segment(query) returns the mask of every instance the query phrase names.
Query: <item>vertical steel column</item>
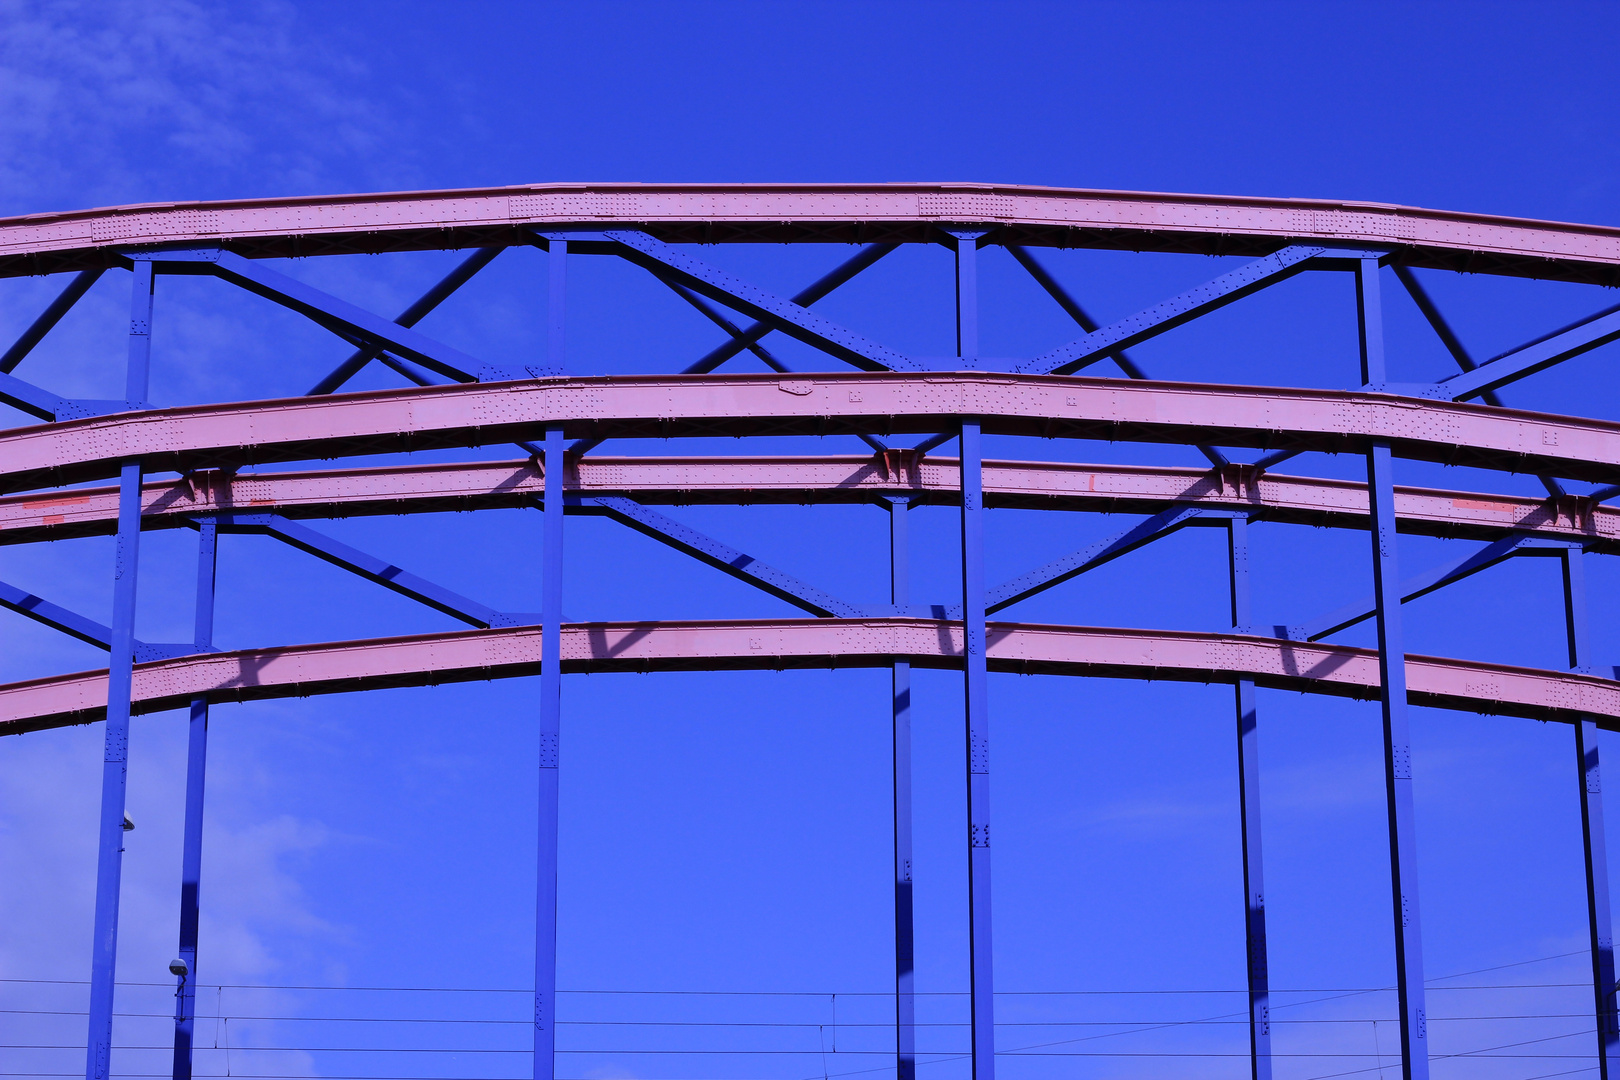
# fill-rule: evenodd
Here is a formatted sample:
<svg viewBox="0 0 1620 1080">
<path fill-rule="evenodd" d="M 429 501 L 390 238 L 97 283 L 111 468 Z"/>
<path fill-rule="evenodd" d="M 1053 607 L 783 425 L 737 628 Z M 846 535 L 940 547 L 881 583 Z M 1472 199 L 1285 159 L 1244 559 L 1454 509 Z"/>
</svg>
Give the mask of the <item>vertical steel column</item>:
<svg viewBox="0 0 1620 1080">
<path fill-rule="evenodd" d="M 892 667 L 894 872 L 895 876 L 894 915 L 895 928 L 897 1080 L 915 1080 L 914 923 L 912 865 L 912 764 L 910 664 L 896 662 Z M 898 610 L 909 604 L 909 543 L 908 528 L 909 496 L 889 497 L 890 525 L 891 600 Z"/>
<path fill-rule="evenodd" d="M 141 507 L 141 463 L 134 460 L 121 463 L 119 504 L 102 787 L 86 1071 L 87 1080 L 105 1080 L 109 1075 L 127 779 L 128 744 Z M 151 262 L 137 259 L 134 263 L 125 399 L 143 403 L 147 395 L 154 276 Z"/>
<path fill-rule="evenodd" d="M 1620 1018 L 1617 1013 L 1611 910 L 1597 727 L 1590 717 L 1582 716 L 1574 725 L 1583 835 L 1600 1080 L 1608 1080 L 1610 1058 L 1620 1047 Z M 1568 547 L 1561 553 L 1569 662 L 1572 669 L 1586 671 L 1590 658 L 1588 641 L 1583 556 L 1579 547 Z"/>
<path fill-rule="evenodd" d="M 203 817 L 209 709 L 206 696 L 191 700 L 189 726 L 178 957 L 185 969 L 177 974 L 173 1080 L 191 1080 L 195 1010 Z M 195 608 L 195 644 L 199 653 L 212 647 L 217 549 L 217 524 L 214 518 L 199 519 L 198 569 Z"/>
<path fill-rule="evenodd" d="M 1243 868 L 1246 899 L 1246 939 L 1252 1080 L 1270 1080 L 1272 1074 L 1269 1023 L 1269 982 L 1264 897 L 1257 719 L 1254 681 L 1240 679 L 1235 688 Z M 1228 519 L 1232 625 L 1236 633 L 1252 633 L 1248 562 L 1247 517 L 1237 516 Z"/>
<path fill-rule="evenodd" d="M 547 427 L 543 444 L 544 492 L 542 574 L 542 654 L 540 684 L 538 838 L 536 914 L 533 1080 L 551 1080 L 555 1076 L 557 883 L 560 713 L 560 633 L 562 598 L 564 495 L 564 428 L 559 423 Z M 560 368 L 563 364 L 566 290 L 566 241 L 552 239 L 549 243 L 548 361 Z"/>
<path fill-rule="evenodd" d="M 969 923 L 970 943 L 972 1076 L 976 1080 L 993 1080 L 995 1074 L 989 782 L 989 733 L 987 703 L 986 606 L 983 551 L 983 510 L 981 424 L 964 418 L 960 429 L 961 541 L 965 680 L 964 684 L 968 769 L 969 867 Z M 976 258 L 976 240 L 983 232 L 960 231 L 956 235 L 957 330 L 959 355 L 968 361 L 977 358 L 979 346 Z"/>
<path fill-rule="evenodd" d="M 1385 767 L 1399 1007 L 1404 1080 L 1428 1080 L 1429 1066 L 1416 855 L 1415 825 L 1400 582 L 1397 558 L 1397 523 L 1394 510 L 1392 457 L 1389 442 L 1373 441 L 1367 455 L 1370 518 L 1385 750 Z M 1356 274 L 1363 382 L 1381 386 L 1386 380 L 1378 259 L 1362 259 Z"/>
</svg>

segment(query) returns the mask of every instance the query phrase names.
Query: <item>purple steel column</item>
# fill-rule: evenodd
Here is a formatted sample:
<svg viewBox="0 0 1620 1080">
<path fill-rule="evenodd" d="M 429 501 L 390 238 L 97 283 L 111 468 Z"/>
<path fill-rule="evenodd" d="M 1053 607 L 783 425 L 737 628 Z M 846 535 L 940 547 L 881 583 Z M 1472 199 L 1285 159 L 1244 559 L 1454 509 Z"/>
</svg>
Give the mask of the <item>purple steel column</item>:
<svg viewBox="0 0 1620 1080">
<path fill-rule="evenodd" d="M 177 975 L 173 1080 L 191 1080 L 195 1010 L 203 818 L 209 707 L 207 698 L 194 698 L 190 706 L 179 938 L 179 958 L 186 968 Z M 198 574 L 195 607 L 195 644 L 199 652 L 211 648 L 214 613 L 214 595 L 217 560 L 217 523 L 212 517 L 199 520 Z"/>
<path fill-rule="evenodd" d="M 1254 682 L 1240 679 L 1235 687 L 1243 867 L 1246 898 L 1246 940 L 1252 1076 L 1255 1080 L 1270 1080 L 1272 1074 L 1269 1023 L 1269 982 L 1264 897 L 1257 724 Z M 1247 518 L 1235 516 L 1228 520 L 1232 622 L 1235 633 L 1252 633 L 1248 563 Z"/>
<path fill-rule="evenodd" d="M 912 867 L 912 766 L 910 664 L 897 662 L 892 666 L 894 867 L 895 873 L 894 919 L 895 923 L 897 1080 L 915 1080 L 914 921 Z M 891 600 L 898 610 L 909 604 L 909 548 L 908 527 L 909 497 L 889 497 L 890 522 Z"/>
<path fill-rule="evenodd" d="M 1428 1080 L 1429 1065 L 1417 874 L 1417 861 L 1406 678 L 1391 448 L 1387 442 L 1374 441 L 1368 452 L 1368 484 L 1385 750 L 1385 772 L 1401 1038 L 1404 1080 Z M 1356 278 L 1364 382 L 1380 386 L 1386 379 L 1377 259 L 1361 259 Z"/>
<path fill-rule="evenodd" d="M 992 947 L 989 776 L 989 734 L 987 704 L 986 606 L 983 551 L 983 512 L 981 423 L 964 419 L 960 435 L 961 541 L 964 635 L 965 707 L 968 767 L 970 976 L 972 1071 L 973 1080 L 993 1080 L 995 1071 Z M 982 231 L 956 231 L 957 330 L 959 355 L 970 362 L 978 356 L 978 324 L 976 242 Z"/>
<path fill-rule="evenodd" d="M 128 745 L 141 506 L 141 462 L 125 461 L 120 466 L 120 488 L 104 752 L 86 1069 L 87 1080 L 105 1080 L 109 1076 L 127 778 Z M 134 265 L 125 395 L 129 402 L 143 402 L 147 394 L 154 276 L 151 262 L 137 259 Z"/>
<path fill-rule="evenodd" d="M 1620 1046 L 1620 1021 L 1617 1012 L 1610 890 L 1607 867 L 1606 834 L 1601 783 L 1597 727 L 1590 717 L 1582 717 L 1574 726 L 1582 821 L 1600 1080 L 1609 1078 L 1609 1059 Z M 1572 669 L 1585 671 L 1589 662 L 1583 555 L 1577 546 L 1564 549 L 1562 559 L 1569 663 Z"/>
<path fill-rule="evenodd" d="M 559 785 L 561 608 L 562 598 L 565 445 L 562 425 L 553 425 L 545 431 L 542 578 L 542 639 L 538 773 L 539 783 L 533 1075 L 535 1080 L 551 1080 L 555 1076 L 557 875 Z M 567 241 L 552 239 L 549 245 L 548 355 L 550 363 L 560 368 L 564 357 Z"/>
</svg>

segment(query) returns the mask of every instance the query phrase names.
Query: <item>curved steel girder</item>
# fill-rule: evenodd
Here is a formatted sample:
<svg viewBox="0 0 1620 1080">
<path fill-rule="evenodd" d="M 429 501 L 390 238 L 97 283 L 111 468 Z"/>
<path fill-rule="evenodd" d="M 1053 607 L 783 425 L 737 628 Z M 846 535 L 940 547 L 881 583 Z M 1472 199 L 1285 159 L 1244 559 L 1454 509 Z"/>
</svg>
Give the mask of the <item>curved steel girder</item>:
<svg viewBox="0 0 1620 1080">
<path fill-rule="evenodd" d="M 107 478 L 123 460 L 140 459 L 148 472 L 520 441 L 560 421 L 570 438 L 824 435 L 949 430 L 965 416 L 975 417 L 989 434 L 1361 452 L 1374 440 L 1387 442 L 1398 456 L 1514 472 L 1543 472 L 1601 483 L 1620 482 L 1620 423 L 1356 391 L 1303 390 L 1048 376 L 932 375 L 856 372 L 783 377 L 774 375 L 587 377 L 460 385 L 155 410 L 21 428 L 0 433 L 0 483 L 13 490 Z"/>
<path fill-rule="evenodd" d="M 224 702 L 533 675 L 540 663 L 540 627 L 522 627 L 216 653 L 137 665 L 134 677 L 134 710 L 139 713 L 179 707 L 198 697 Z M 570 624 L 562 632 L 563 671 L 579 672 L 766 669 L 887 666 L 895 662 L 945 669 L 960 665 L 961 626 L 943 621 L 889 618 Z M 988 655 L 992 671 L 1202 682 L 1250 680 L 1264 686 L 1355 698 L 1376 698 L 1380 685 L 1376 650 L 1222 634 L 990 623 Z M 1620 683 L 1591 676 L 1451 659 L 1408 656 L 1407 667 L 1412 703 L 1466 711 L 1565 720 L 1587 715 L 1620 727 Z M 0 686 L 0 735 L 100 720 L 106 700 L 106 671 L 59 676 Z"/>
<path fill-rule="evenodd" d="M 0 219 L 0 275 L 35 274 L 122 264 L 121 248 L 218 242 L 253 258 L 525 244 L 533 227 L 638 228 L 671 243 L 937 241 L 941 225 L 989 227 L 997 242 L 1263 256 L 1288 243 L 1371 245 L 1392 248 L 1410 265 L 1610 284 L 1620 283 L 1620 229 L 1371 203 L 966 184 L 575 184 L 139 205 Z"/>
<path fill-rule="evenodd" d="M 147 482 L 143 499 L 146 529 L 185 526 L 197 514 L 264 511 L 298 519 L 529 507 L 544 493 L 541 473 L 532 461 L 520 460 L 240 474 L 204 471 L 179 480 Z M 1006 461 L 984 462 L 985 503 L 990 507 L 1151 514 L 1175 503 L 1249 512 L 1258 519 L 1328 527 L 1366 528 L 1366 489 L 1363 483 L 1272 474 L 1157 467 Z M 570 464 L 565 488 L 584 497 L 630 497 L 644 504 L 862 503 L 898 496 L 951 505 L 959 498 L 956 460 L 930 457 L 889 471 L 878 458 L 850 456 L 732 457 L 587 457 Z M 1620 552 L 1620 509 L 1572 497 L 1560 500 L 1399 487 L 1394 498 L 1402 532 L 1490 540 L 1518 532 L 1584 543 L 1590 551 Z M 112 534 L 117 516 L 117 488 L 108 487 L 0 497 L 0 545 Z"/>
</svg>

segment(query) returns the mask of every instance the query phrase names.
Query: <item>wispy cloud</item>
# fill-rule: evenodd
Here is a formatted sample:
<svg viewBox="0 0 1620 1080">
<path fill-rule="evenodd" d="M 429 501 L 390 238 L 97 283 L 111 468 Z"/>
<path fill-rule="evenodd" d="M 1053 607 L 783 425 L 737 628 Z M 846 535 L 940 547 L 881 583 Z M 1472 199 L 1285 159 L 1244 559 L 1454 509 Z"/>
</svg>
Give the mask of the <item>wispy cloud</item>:
<svg viewBox="0 0 1620 1080">
<path fill-rule="evenodd" d="M 364 63 L 310 34 L 293 6 L 271 0 L 220 5 L 181 0 L 0 0 L 0 148 L 0 215 L 143 201 L 311 192 L 369 175 L 368 162 L 383 160 L 396 172 L 411 154 Z"/>
</svg>

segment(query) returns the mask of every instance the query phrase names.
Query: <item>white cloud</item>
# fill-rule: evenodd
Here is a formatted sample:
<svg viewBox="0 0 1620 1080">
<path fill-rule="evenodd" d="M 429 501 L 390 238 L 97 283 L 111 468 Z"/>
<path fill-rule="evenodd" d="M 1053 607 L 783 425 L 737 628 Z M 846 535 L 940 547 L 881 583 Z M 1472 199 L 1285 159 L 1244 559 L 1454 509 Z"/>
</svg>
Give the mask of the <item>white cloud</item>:
<svg viewBox="0 0 1620 1080">
<path fill-rule="evenodd" d="M 291 5 L 268 0 L 220 5 L 181 0 L 0 0 L 0 149 L 0 214 L 133 202 L 307 192 L 351 185 L 370 160 L 386 160 L 392 169 L 408 157 L 410 140 L 398 138 L 364 64 L 315 38 Z"/>
<path fill-rule="evenodd" d="M 0 935 L 0 1009 L 49 1009 L 69 1014 L 43 1017 L 6 1015 L 1 1042 L 82 1046 L 96 867 L 96 819 L 99 808 L 102 728 L 98 725 L 8 739 L 6 778 L 0 792 L 0 904 L 9 924 L 28 932 Z M 317 912 L 298 879 L 302 859 L 329 841 L 323 826 L 282 813 L 254 817 L 251 803 L 217 798 L 205 835 L 200 971 L 202 983 L 274 983 L 290 955 L 307 953 L 343 934 Z M 143 1014 L 118 1021 L 115 1045 L 162 1045 L 171 1038 L 172 993 L 166 968 L 177 947 L 180 824 L 185 748 L 184 722 L 175 713 L 135 720 L 128 811 L 137 828 L 127 835 L 120 918 L 119 968 L 118 1012 Z M 233 1006 L 229 991 L 222 1000 L 227 1013 L 249 1007 L 258 1015 L 292 1015 L 293 997 L 284 993 L 257 994 Z M 49 1072 L 79 1068 L 83 1050 L 62 1050 L 19 1064 Z M 238 779 L 216 762 L 208 781 L 223 792 L 238 786 Z M 256 1045 L 277 1045 L 277 1035 L 261 1023 L 252 1028 Z M 152 1063 L 130 1051 L 120 1053 L 119 1072 Z M 200 1004 L 199 1013 L 211 1015 L 216 1004 L 211 993 Z M 40 979 L 65 980 L 63 986 L 26 982 Z"/>
</svg>

